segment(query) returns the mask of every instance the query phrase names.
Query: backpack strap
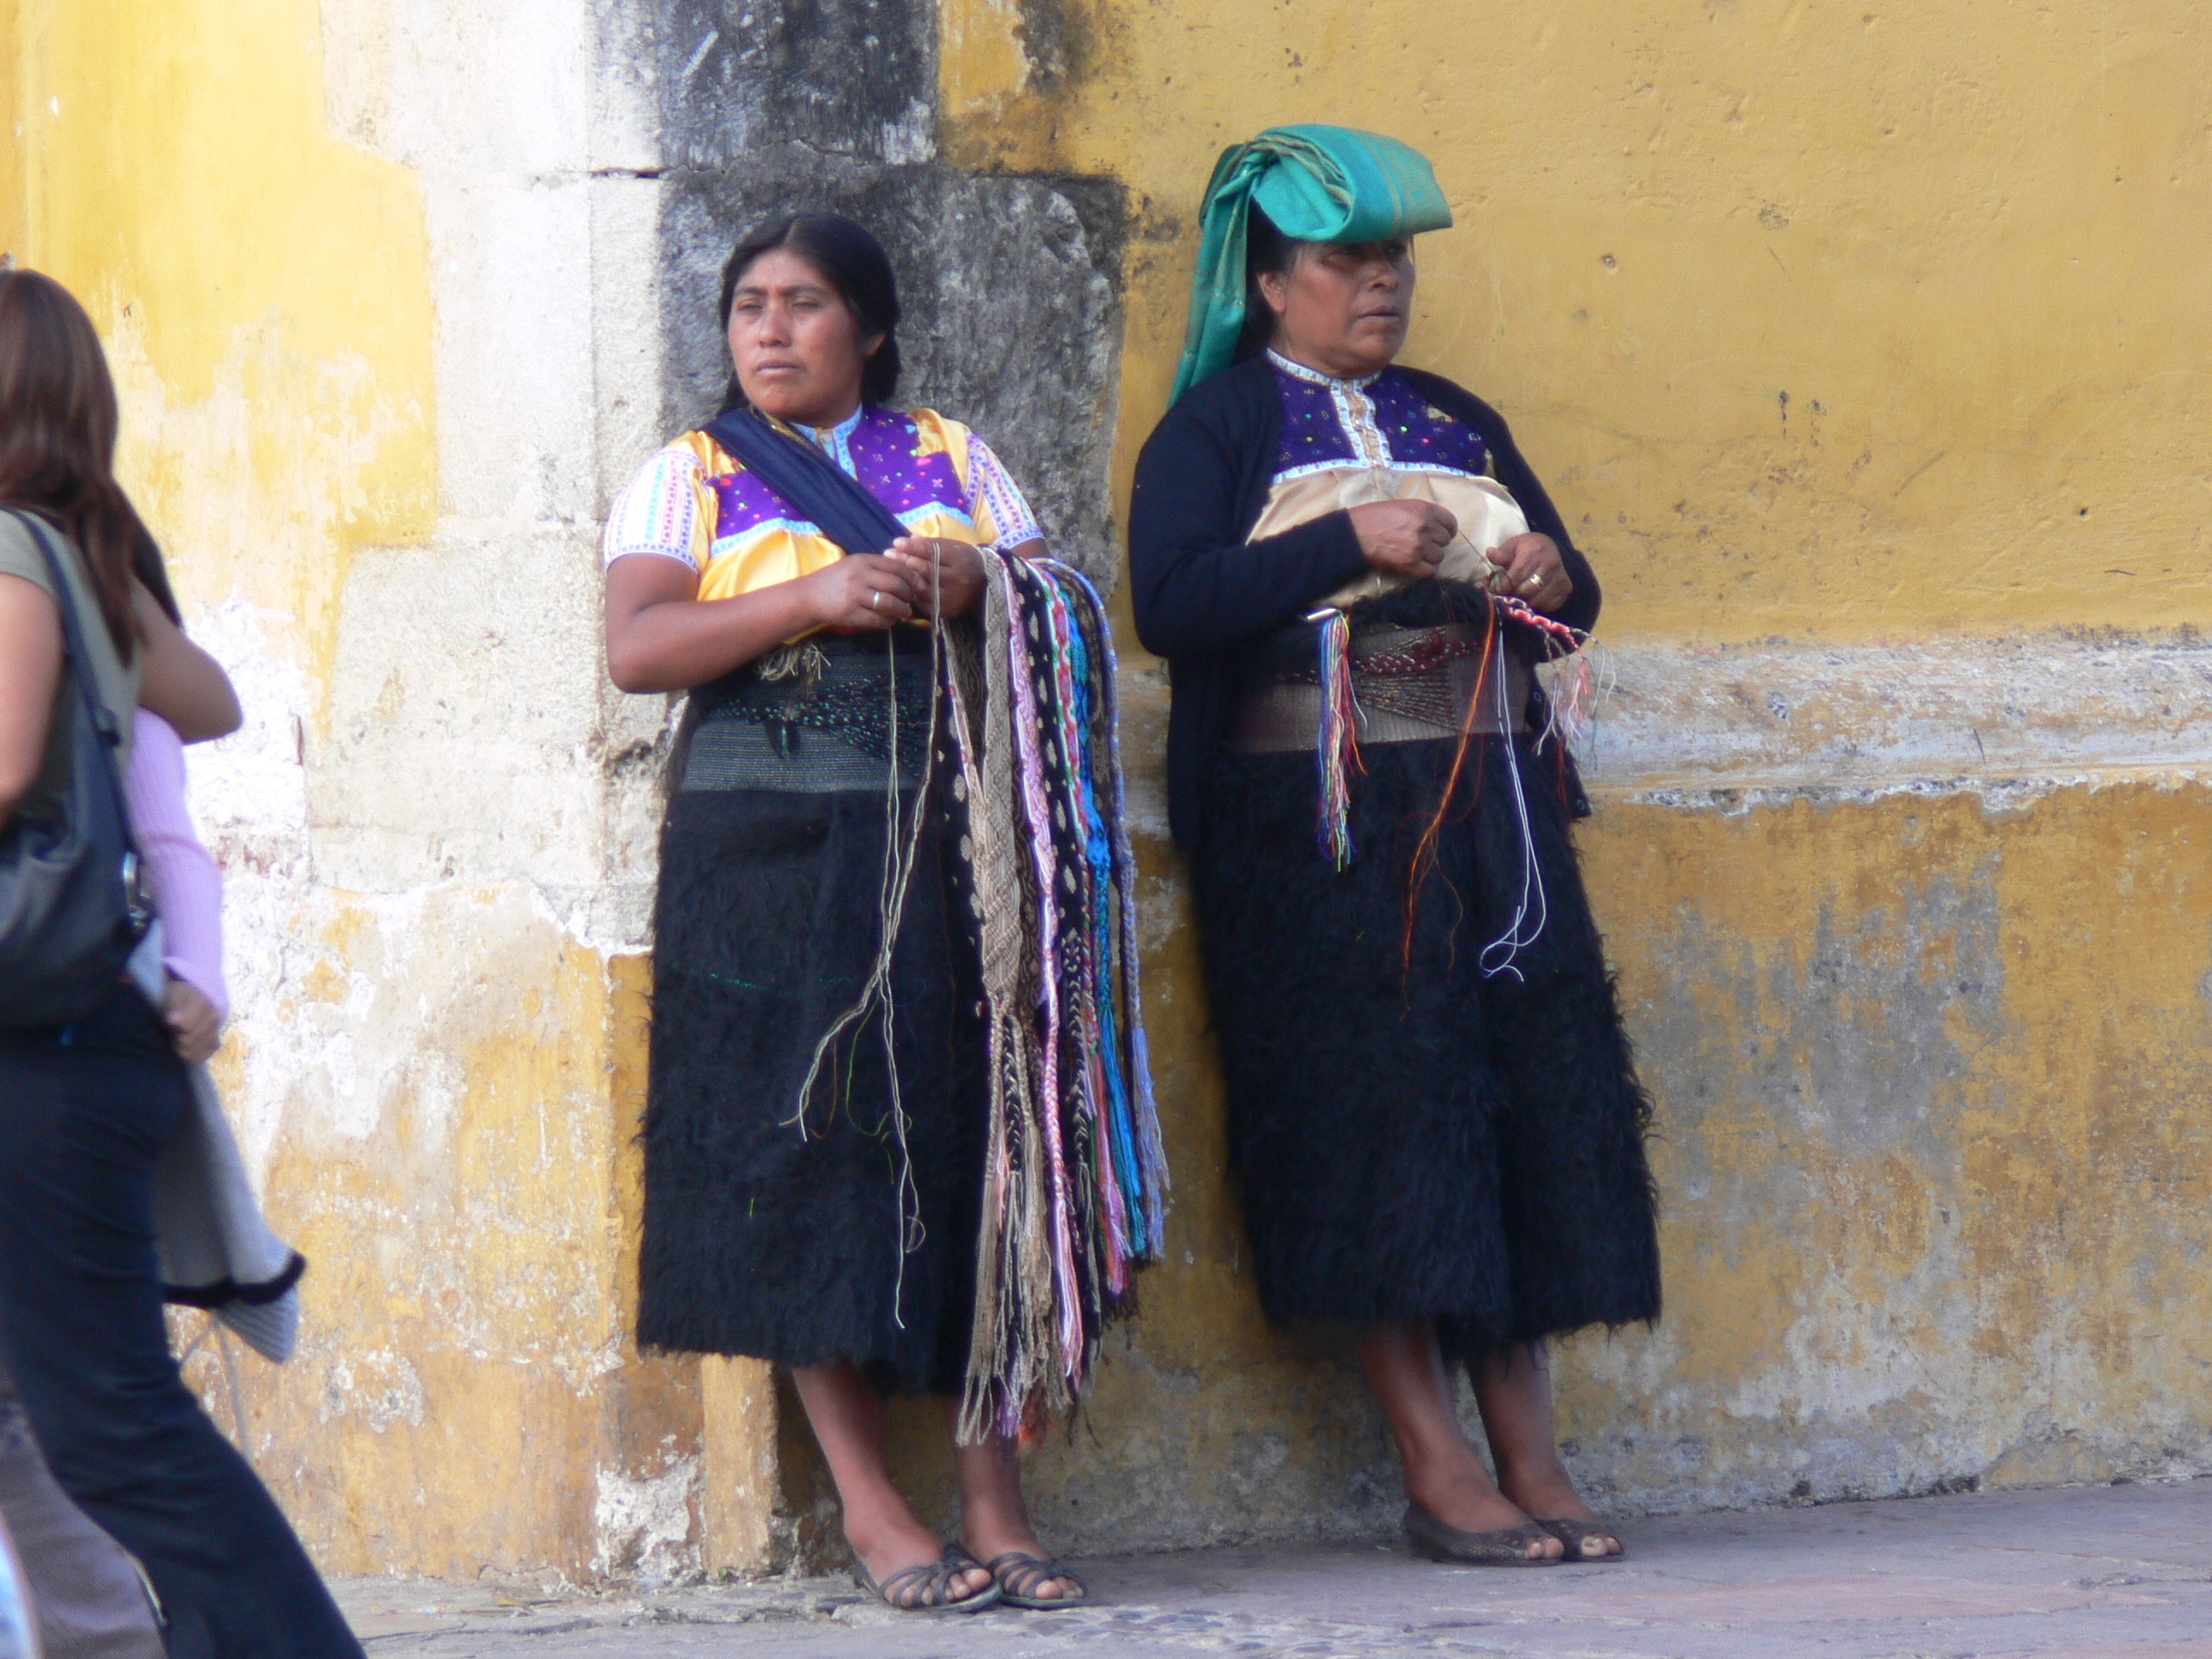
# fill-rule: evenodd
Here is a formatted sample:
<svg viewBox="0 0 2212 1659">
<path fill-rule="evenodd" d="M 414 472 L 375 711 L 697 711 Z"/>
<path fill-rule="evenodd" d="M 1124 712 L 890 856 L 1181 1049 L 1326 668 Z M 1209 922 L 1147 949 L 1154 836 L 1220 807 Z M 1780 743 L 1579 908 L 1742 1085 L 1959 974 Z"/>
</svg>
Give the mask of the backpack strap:
<svg viewBox="0 0 2212 1659">
<path fill-rule="evenodd" d="M 70 672 L 90 721 L 102 745 L 101 766 L 113 795 L 127 849 L 136 857 L 136 845 L 117 760 L 122 739 L 114 716 L 98 696 L 90 666 L 91 658 L 75 598 L 54 531 L 41 514 L 14 506 L 0 506 L 0 510 L 22 522 L 31 533 L 48 566 L 62 620 Z"/>
</svg>

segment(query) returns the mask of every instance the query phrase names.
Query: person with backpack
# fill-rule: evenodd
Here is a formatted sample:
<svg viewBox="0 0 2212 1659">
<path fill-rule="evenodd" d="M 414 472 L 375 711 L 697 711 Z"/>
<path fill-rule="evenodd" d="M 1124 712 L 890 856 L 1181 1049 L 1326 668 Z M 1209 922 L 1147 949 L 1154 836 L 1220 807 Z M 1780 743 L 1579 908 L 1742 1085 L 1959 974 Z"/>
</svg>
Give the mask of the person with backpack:
<svg viewBox="0 0 2212 1659">
<path fill-rule="evenodd" d="M 155 1223 L 155 1169 L 194 1105 L 180 1039 L 198 1051 L 208 1015 L 184 995 L 165 1010 L 141 987 L 162 975 L 130 959 L 148 937 L 120 787 L 140 703 L 189 741 L 217 734 L 238 715 L 221 670 L 189 643 L 142 580 L 152 543 L 112 472 L 118 404 L 98 334 L 78 302 L 48 276 L 0 271 L 0 1129 L 10 1153 L 0 1164 L 0 1354 L 53 1475 L 74 1503 L 140 1561 L 161 1602 L 170 1655 L 357 1659 L 362 1650 L 262 1482 L 198 1406 L 168 1349 Z"/>
</svg>

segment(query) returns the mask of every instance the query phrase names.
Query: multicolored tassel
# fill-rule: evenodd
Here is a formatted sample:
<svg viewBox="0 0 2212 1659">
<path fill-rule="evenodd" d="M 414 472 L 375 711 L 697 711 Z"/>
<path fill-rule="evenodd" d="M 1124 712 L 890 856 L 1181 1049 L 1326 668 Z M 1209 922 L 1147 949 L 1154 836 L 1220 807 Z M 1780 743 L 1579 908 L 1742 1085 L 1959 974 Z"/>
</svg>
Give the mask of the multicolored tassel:
<svg viewBox="0 0 2212 1659">
<path fill-rule="evenodd" d="M 1358 747 L 1359 714 L 1351 667 L 1351 622 L 1346 613 L 1331 607 L 1308 619 L 1317 621 L 1321 710 L 1317 756 L 1319 777 L 1319 791 L 1317 837 L 1321 850 L 1340 872 L 1351 862 L 1354 851 L 1350 827 L 1351 776 L 1362 768 Z"/>
<path fill-rule="evenodd" d="M 1087 1382 L 1105 1325 L 1132 1306 L 1135 1272 L 1160 1251 L 1166 1177 L 1147 1065 L 1136 961 L 1135 867 L 1121 820 L 1124 806 L 1109 623 L 1097 592 L 1073 569 L 1052 561 L 1017 561 L 982 549 L 988 584 L 982 626 L 948 631 L 948 726 L 970 826 L 990 1047 L 990 1123 L 977 1260 L 977 1298 L 959 1434 L 970 1442 L 988 1433 L 1020 1434 L 1071 1408 Z"/>
<path fill-rule="evenodd" d="M 1543 642 L 1547 660 L 1554 669 L 1548 691 L 1548 715 L 1545 729 L 1537 735 L 1538 746 L 1557 736 L 1576 745 L 1583 741 L 1594 719 L 1600 686 L 1592 671 L 1592 658 L 1597 649 L 1588 634 L 1535 610 L 1511 595 L 1492 595 L 1493 613 L 1531 629 Z"/>
</svg>

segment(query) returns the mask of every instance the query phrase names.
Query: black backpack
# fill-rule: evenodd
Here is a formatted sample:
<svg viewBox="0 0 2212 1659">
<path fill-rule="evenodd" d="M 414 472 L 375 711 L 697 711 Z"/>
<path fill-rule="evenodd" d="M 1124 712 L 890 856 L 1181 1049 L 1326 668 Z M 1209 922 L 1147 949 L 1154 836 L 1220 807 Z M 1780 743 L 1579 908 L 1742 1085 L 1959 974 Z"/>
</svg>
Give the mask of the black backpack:
<svg viewBox="0 0 2212 1659">
<path fill-rule="evenodd" d="M 69 678 L 77 688 L 70 718 L 72 769 L 55 817 L 27 817 L 19 810 L 0 834 L 0 1027 L 21 1028 L 65 1025 L 91 1014 L 117 989 L 131 953 L 151 923 L 115 759 L 121 739 L 112 716 L 97 696 L 79 617 L 53 532 L 35 514 L 5 508 L 30 531 L 48 564 L 64 625 Z"/>
</svg>

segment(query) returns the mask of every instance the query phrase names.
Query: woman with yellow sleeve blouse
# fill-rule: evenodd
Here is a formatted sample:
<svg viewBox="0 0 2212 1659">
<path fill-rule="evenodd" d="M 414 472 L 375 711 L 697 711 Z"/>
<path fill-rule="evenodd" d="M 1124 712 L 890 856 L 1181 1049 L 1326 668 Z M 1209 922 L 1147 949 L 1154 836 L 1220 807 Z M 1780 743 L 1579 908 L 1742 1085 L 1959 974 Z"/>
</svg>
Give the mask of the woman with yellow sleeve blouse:
<svg viewBox="0 0 2212 1659">
<path fill-rule="evenodd" d="M 1084 1587 L 1039 1546 L 1024 1510 L 1014 1436 L 995 1432 L 954 1449 L 963 1500 L 962 1538 L 949 1543 L 920 1522 L 891 1481 L 884 1439 L 886 1393 L 961 1393 L 976 1311 L 978 1209 L 985 1166 L 985 1041 L 943 815 L 904 802 L 924 789 L 932 721 L 931 633 L 908 622 L 976 612 L 987 580 L 979 546 L 1023 562 L 1044 550 L 1024 498 L 982 439 L 937 412 L 890 407 L 899 373 L 897 293 L 885 251 L 863 227 L 835 215 L 800 214 L 745 239 L 726 265 L 721 304 L 735 372 L 724 415 L 653 454 L 615 505 L 606 530 L 607 649 L 611 677 L 626 692 L 690 691 L 664 827 L 657 906 L 639 1337 L 661 1349 L 759 1357 L 788 1367 L 838 1487 L 859 1579 L 893 1607 L 918 1612 L 1076 1605 Z M 831 510 L 855 482 L 906 532 L 880 553 L 836 539 Z M 823 1038 L 863 992 L 880 950 L 887 955 L 880 1033 L 832 1045 Z M 811 510 L 769 475 L 793 455 L 843 475 Z M 910 868 L 901 906 L 887 906 L 886 870 Z M 748 462 L 724 444 L 766 443 Z"/>
</svg>

